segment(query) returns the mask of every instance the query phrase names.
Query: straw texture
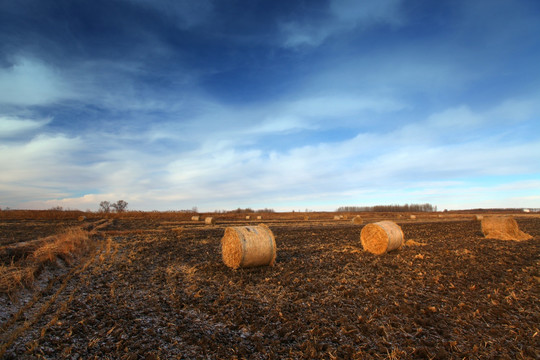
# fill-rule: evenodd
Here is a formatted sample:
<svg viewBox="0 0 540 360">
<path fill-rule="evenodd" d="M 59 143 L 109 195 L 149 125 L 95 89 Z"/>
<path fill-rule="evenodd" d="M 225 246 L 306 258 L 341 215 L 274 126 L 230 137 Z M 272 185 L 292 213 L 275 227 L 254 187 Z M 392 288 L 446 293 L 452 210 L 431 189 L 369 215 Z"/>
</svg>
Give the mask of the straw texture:
<svg viewBox="0 0 540 360">
<path fill-rule="evenodd" d="M 507 216 L 492 216 L 490 217 L 484 217 L 481 222 L 482 231 L 486 239 L 487 238 L 505 240 L 527 240 L 532 238 L 532 236 L 520 230 L 517 223 L 514 218 Z"/>
<path fill-rule="evenodd" d="M 352 222 L 354 224 L 363 224 L 363 218 L 362 220 L 361 216 L 358 215 L 353 217 Z"/>
<path fill-rule="evenodd" d="M 395 223 L 391 221 L 383 221 L 366 225 L 362 230 L 360 236 L 362 245 L 365 250 L 374 254 L 378 255 L 400 248 L 404 241 L 404 236 L 400 227 Z"/>
<path fill-rule="evenodd" d="M 222 257 L 225 265 L 234 269 L 267 265 L 272 266 L 274 265 L 277 253 L 275 238 L 271 230 L 263 223 L 258 226 L 228 227 L 221 241 L 222 245 Z"/>
</svg>

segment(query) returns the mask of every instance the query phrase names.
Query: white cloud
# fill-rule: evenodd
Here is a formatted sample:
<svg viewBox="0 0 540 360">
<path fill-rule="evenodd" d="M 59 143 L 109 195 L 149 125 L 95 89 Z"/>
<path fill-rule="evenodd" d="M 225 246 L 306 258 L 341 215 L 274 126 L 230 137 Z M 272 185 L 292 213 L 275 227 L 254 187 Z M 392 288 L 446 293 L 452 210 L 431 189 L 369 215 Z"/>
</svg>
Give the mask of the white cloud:
<svg viewBox="0 0 540 360">
<path fill-rule="evenodd" d="M 50 119 L 39 120 L 27 119 L 21 119 L 23 118 L 4 116 L 0 115 L 0 138 L 8 139 L 17 136 L 26 134 L 31 133 L 41 128 L 47 124 L 52 120 Z"/>
<path fill-rule="evenodd" d="M 18 58 L 12 66 L 7 68 L 0 68 L 0 104 L 24 106 L 43 105 L 53 103 L 72 96 L 69 85 L 63 77 L 60 71 L 38 60 L 30 58 Z"/>
</svg>

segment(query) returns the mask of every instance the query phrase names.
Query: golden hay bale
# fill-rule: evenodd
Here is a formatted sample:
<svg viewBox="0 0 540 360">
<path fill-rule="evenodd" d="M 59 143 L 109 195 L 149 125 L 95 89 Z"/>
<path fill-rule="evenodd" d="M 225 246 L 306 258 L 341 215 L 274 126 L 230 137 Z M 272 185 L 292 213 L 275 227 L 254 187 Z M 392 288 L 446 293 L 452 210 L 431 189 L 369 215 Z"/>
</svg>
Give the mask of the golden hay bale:
<svg viewBox="0 0 540 360">
<path fill-rule="evenodd" d="M 357 215 L 358 216 L 353 217 L 352 222 L 354 224 L 363 224 L 363 218 L 362 220 L 361 216 Z"/>
<path fill-rule="evenodd" d="M 201 216 L 196 215 L 198 216 L 192 216 L 191 219 L 193 221 L 199 221 L 200 217 Z"/>
<path fill-rule="evenodd" d="M 338 215 L 335 215 L 334 218 L 334 220 L 339 220 L 342 218 Z"/>
<path fill-rule="evenodd" d="M 480 220 L 479 221 L 483 219 L 483 215 L 477 215 L 475 216 L 476 220 Z"/>
<path fill-rule="evenodd" d="M 248 215 L 244 218 L 246 218 L 246 220 L 250 220 L 250 216 Z"/>
<path fill-rule="evenodd" d="M 262 216 L 257 216 L 257 220 L 262 220 Z"/>
<path fill-rule="evenodd" d="M 215 224 L 215 221 L 213 217 L 206 217 L 205 220 L 205 224 L 211 225 Z"/>
<path fill-rule="evenodd" d="M 487 238 L 505 240 L 527 240 L 532 238 L 532 236 L 519 230 L 518 225 L 514 218 L 507 216 L 485 216 L 481 221 L 481 225 L 482 231 L 486 239 Z"/>
<path fill-rule="evenodd" d="M 403 245 L 404 237 L 403 233 L 399 225 L 391 221 L 380 221 L 380 222 L 368 224 L 362 229 L 360 237 L 362 245 L 365 250 L 374 254 L 379 255 L 399 248 Z"/>
<path fill-rule="evenodd" d="M 224 235 L 221 241 L 222 247 L 222 257 L 225 265 L 234 269 L 242 267 L 250 267 L 266 265 L 274 266 L 277 250 L 275 238 L 271 230 L 263 223 L 258 226 L 227 227 Z"/>
<path fill-rule="evenodd" d="M 416 215 L 410 215 L 410 219 L 413 220 L 415 220 L 417 218 Z"/>
</svg>

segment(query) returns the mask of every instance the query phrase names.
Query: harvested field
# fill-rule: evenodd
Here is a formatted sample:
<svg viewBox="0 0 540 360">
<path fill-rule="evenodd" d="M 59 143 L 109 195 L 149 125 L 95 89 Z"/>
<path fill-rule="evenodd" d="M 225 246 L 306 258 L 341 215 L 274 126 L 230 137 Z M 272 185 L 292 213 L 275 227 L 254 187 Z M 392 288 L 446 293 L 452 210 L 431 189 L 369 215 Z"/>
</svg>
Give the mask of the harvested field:
<svg viewBox="0 0 540 360">
<path fill-rule="evenodd" d="M 503 241 L 484 238 L 478 221 L 472 215 L 470 220 L 423 221 L 420 215 L 415 222 L 397 221 L 410 245 L 393 252 L 377 256 L 362 250 L 359 237 L 362 227 L 347 221 L 335 221 L 330 214 L 323 220 L 274 221 L 270 215 L 264 217 L 276 238 L 278 254 L 274 267 L 229 269 L 221 259 L 221 240 L 225 227 L 243 220 L 216 218 L 216 226 L 190 223 L 190 217 L 178 221 L 144 217 L 119 219 L 98 230 L 94 236 L 96 248 L 74 265 L 61 264 L 58 269 L 43 269 L 47 281 L 38 279 L 34 289 L 23 289 L 17 300 L 0 293 L 0 349 L 5 359 L 68 358 L 141 358 L 226 359 L 230 358 L 271 359 L 285 358 L 434 359 L 488 358 L 533 359 L 540 357 L 540 218 L 517 217 L 520 229 L 532 235 L 534 239 L 523 241 Z"/>
</svg>

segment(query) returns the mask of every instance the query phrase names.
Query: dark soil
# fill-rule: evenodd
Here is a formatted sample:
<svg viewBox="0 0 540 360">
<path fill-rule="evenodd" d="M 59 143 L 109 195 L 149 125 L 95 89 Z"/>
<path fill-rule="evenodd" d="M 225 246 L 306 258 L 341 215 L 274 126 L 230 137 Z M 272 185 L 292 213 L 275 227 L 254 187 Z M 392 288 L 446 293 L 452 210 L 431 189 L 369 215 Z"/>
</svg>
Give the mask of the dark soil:
<svg viewBox="0 0 540 360">
<path fill-rule="evenodd" d="M 12 244 L 20 242 L 31 241 L 36 239 L 53 235 L 61 232 L 69 227 L 77 224 L 77 221 L 70 220 L 62 221 L 36 220 L 30 220 L 26 221 L 22 220 L 0 220 L 0 246 Z"/>
<path fill-rule="evenodd" d="M 28 320 L 32 325 L 13 338 L 4 355 L 6 359 L 64 358 L 165 359 L 208 359 L 355 358 L 460 359 L 465 358 L 536 359 L 540 357 L 540 218 L 518 219 L 521 229 L 535 237 L 531 240 L 519 242 L 483 239 L 478 221 L 411 223 L 401 225 L 407 238 L 426 245 L 405 247 L 393 253 L 377 256 L 362 251 L 359 239 L 361 227 L 347 224 L 328 226 L 271 226 L 278 244 L 278 258 L 275 267 L 231 270 L 221 262 L 220 248 L 223 227 L 185 227 L 177 230 L 144 220 L 118 221 L 103 237 L 96 252 L 76 267 L 12 324 L 2 324 L 0 340 L 4 343 Z"/>
</svg>

